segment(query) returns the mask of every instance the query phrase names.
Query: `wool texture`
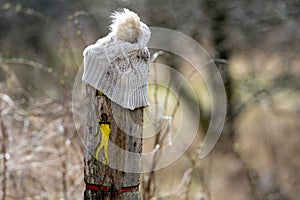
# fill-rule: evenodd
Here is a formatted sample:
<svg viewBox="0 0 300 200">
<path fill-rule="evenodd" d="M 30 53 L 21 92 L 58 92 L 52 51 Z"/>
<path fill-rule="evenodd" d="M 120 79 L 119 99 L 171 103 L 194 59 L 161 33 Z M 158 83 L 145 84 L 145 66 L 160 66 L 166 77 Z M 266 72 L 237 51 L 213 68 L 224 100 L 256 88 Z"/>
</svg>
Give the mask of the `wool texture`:
<svg viewBox="0 0 300 200">
<path fill-rule="evenodd" d="M 137 14 L 124 8 L 121 12 L 115 12 L 111 15 L 112 23 L 110 26 L 110 32 L 107 36 L 100 39 L 94 44 L 91 45 L 86 48 L 83 53 L 84 59 L 84 71 L 82 80 L 104 93 L 110 99 L 121 106 L 132 110 L 139 107 L 144 107 L 149 105 L 148 98 L 148 78 L 150 58 L 150 54 L 146 46 L 149 42 L 151 33 L 147 25 L 140 21 L 140 19 Z"/>
</svg>

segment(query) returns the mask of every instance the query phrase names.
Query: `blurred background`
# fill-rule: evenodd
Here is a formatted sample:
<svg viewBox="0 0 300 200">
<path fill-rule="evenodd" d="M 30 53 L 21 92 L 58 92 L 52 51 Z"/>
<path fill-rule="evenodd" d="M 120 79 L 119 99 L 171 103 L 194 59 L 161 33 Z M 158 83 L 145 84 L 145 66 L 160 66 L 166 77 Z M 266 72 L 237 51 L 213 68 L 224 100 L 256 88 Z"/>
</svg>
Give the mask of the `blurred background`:
<svg viewBox="0 0 300 200">
<path fill-rule="evenodd" d="M 191 99 L 188 94 L 181 90 L 183 101 L 197 101 L 201 114 L 198 136 L 187 152 L 170 166 L 154 173 L 141 175 L 145 199 L 186 199 L 217 200 L 221 199 L 236 200 L 246 199 L 261 200 L 296 200 L 300 198 L 300 127 L 299 123 L 300 109 L 300 2 L 296 0 L 263 0 L 242 1 L 234 0 L 192 0 L 188 1 L 128 0 L 113 1 L 105 0 L 30 0 L 26 1 L 16 0 L 7 1 L 0 0 L 0 177 L 0 199 L 79 199 L 83 197 L 84 186 L 83 177 L 83 147 L 72 119 L 72 92 L 75 76 L 83 61 L 82 51 L 86 46 L 107 35 L 111 12 L 125 7 L 135 11 L 148 26 L 169 28 L 186 34 L 201 44 L 215 61 L 224 81 L 228 101 L 226 122 L 221 137 L 213 151 L 204 159 L 198 159 L 197 155 L 210 120 L 210 98 L 204 82 L 199 77 L 194 79 L 195 87 L 203 88 L 196 99 Z M 155 61 L 167 64 L 183 73 L 191 68 L 185 67 L 186 63 L 172 55 L 163 54 Z M 151 150 L 155 144 L 145 141 L 144 148 Z"/>
</svg>

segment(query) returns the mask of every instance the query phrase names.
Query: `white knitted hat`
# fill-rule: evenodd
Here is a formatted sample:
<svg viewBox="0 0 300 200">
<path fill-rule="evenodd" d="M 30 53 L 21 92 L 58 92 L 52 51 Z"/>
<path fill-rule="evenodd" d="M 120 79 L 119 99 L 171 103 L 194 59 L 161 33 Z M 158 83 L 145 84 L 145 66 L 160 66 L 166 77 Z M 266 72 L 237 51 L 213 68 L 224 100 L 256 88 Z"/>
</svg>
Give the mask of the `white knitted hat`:
<svg viewBox="0 0 300 200">
<path fill-rule="evenodd" d="M 146 46 L 150 38 L 150 31 L 146 24 L 140 22 L 139 17 L 134 13 L 124 8 L 123 12 L 116 12 L 112 15 L 113 21 L 110 34 L 103 38 L 99 39 L 96 43 L 89 46 L 83 51 L 84 59 L 84 72 L 82 80 L 104 93 L 111 100 L 125 108 L 134 109 L 140 107 L 144 107 L 149 105 L 148 100 L 148 76 L 150 55 Z"/>
</svg>

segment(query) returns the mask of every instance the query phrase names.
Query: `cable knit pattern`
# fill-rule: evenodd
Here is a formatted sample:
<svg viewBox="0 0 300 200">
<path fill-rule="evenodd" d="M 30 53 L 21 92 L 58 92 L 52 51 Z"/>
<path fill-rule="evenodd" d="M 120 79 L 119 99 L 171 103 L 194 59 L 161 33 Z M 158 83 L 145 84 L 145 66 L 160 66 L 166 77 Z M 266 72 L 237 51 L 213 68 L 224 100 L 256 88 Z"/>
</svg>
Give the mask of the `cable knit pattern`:
<svg viewBox="0 0 300 200">
<path fill-rule="evenodd" d="M 124 8 L 123 12 L 115 12 L 113 15 L 113 23 L 111 26 L 111 32 L 106 37 L 99 39 L 96 43 L 89 46 L 83 51 L 84 59 L 84 72 L 82 80 L 101 91 L 113 101 L 125 108 L 134 109 L 140 107 L 144 107 L 149 105 L 148 100 L 148 78 L 150 54 L 146 46 L 150 38 L 150 31 L 146 24 L 140 22 L 138 16 L 134 13 Z M 134 16 L 134 24 L 130 21 Z M 117 20 L 122 20 L 122 23 L 121 23 Z"/>
</svg>

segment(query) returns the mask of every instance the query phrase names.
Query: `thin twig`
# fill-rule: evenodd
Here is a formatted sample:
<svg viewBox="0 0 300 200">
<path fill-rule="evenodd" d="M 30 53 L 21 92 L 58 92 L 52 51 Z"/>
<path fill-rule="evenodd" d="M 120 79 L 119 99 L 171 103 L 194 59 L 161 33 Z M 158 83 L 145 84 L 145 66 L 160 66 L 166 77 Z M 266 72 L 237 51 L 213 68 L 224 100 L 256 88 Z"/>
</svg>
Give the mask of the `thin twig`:
<svg viewBox="0 0 300 200">
<path fill-rule="evenodd" d="M 7 161 L 8 157 L 7 150 L 8 134 L 7 136 L 6 128 L 4 124 L 3 119 L 1 104 L 0 105 L 0 128 L 2 135 L 2 148 L 1 152 L 3 156 L 3 165 L 2 182 L 2 199 L 4 200 L 6 199 L 7 183 Z"/>
</svg>

